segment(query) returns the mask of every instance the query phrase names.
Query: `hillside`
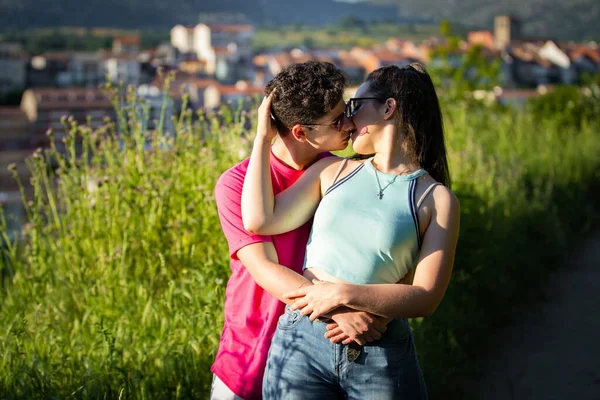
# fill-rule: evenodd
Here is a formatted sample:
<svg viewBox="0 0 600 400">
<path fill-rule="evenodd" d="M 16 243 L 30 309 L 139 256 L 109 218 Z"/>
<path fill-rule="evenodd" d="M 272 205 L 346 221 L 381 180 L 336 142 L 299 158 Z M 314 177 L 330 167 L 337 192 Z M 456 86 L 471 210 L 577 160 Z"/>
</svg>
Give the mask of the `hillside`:
<svg viewBox="0 0 600 400">
<path fill-rule="evenodd" d="M 505 0 L 501 1 L 491 0 L 369 0 L 370 4 L 398 5 L 401 16 L 407 17 L 416 16 L 423 18 L 431 18 L 437 20 L 445 19 L 478 29 L 491 29 L 493 25 L 494 15 L 510 13 L 519 17 L 523 24 L 523 34 L 529 36 L 555 38 L 561 40 L 600 40 L 600 2 L 596 0 Z"/>
<path fill-rule="evenodd" d="M 199 12 L 233 12 L 246 14 L 253 23 L 272 27 L 301 22 L 310 25 L 321 25 L 338 21 L 343 15 L 354 15 L 366 20 L 389 20 L 403 22 L 422 20 L 437 22 L 444 19 L 476 29 L 492 29 L 494 15 L 511 12 L 523 19 L 524 35 L 555 38 L 562 40 L 600 40 L 600 2 L 596 0 L 505 0 L 501 2 L 496 0 L 376 0 L 349 3 L 342 0 L 305 0 L 300 4 L 291 0 L 169 0 L 86 0 L 83 7 L 81 0 L 0 0 L 1 30 L 37 27 L 62 26 L 112 27 L 142 29 L 147 28 L 166 29 L 178 23 L 189 24 L 197 22 Z"/>
<path fill-rule="evenodd" d="M 2 26 L 16 28 L 48 26 L 86 26 L 130 28 L 167 28 L 179 23 L 190 24 L 197 22 L 199 13 L 228 12 L 242 13 L 248 16 L 251 22 L 262 25 L 285 25 L 298 22 L 317 25 L 337 21 L 342 15 L 349 14 L 358 15 L 366 19 L 396 18 L 395 6 L 379 6 L 366 3 L 350 4 L 339 3 L 332 0 L 304 0 L 300 8 L 297 1 L 287 0 L 260 0 L 256 1 L 234 0 L 205 1 L 201 0 L 86 0 L 83 8 L 80 0 L 0 0 L 0 15 L 2 15 Z"/>
</svg>

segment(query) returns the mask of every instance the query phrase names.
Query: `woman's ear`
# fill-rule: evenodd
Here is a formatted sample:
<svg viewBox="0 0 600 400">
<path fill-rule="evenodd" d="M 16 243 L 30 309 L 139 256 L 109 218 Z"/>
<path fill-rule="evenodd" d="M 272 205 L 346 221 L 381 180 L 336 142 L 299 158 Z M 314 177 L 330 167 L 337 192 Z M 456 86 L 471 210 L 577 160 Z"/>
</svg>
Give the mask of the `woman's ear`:
<svg viewBox="0 0 600 400">
<path fill-rule="evenodd" d="M 385 104 L 384 119 L 388 120 L 388 119 L 392 118 L 397 108 L 397 104 L 396 100 L 392 98 L 388 98 Z"/>
<path fill-rule="evenodd" d="M 297 124 L 292 127 L 291 132 L 294 138 L 299 141 L 304 143 L 307 139 L 305 131 L 305 127 L 299 124 Z"/>
</svg>

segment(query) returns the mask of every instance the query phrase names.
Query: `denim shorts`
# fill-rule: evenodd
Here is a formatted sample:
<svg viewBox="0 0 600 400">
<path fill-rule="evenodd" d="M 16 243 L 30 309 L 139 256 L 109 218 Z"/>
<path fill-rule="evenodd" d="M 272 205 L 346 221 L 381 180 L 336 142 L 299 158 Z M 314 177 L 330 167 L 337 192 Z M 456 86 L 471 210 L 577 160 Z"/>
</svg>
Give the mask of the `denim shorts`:
<svg viewBox="0 0 600 400">
<path fill-rule="evenodd" d="M 363 346 L 352 346 L 332 343 L 324 337 L 326 330 L 326 322 L 312 321 L 286 306 L 286 311 L 280 318 L 270 349 L 263 382 L 263 398 L 267 400 L 274 399 L 296 400 L 305 399 L 315 400 L 326 399 L 427 399 L 427 392 L 424 380 L 418 361 L 410 325 L 406 319 L 399 319 L 391 322 L 381 339 Z"/>
</svg>

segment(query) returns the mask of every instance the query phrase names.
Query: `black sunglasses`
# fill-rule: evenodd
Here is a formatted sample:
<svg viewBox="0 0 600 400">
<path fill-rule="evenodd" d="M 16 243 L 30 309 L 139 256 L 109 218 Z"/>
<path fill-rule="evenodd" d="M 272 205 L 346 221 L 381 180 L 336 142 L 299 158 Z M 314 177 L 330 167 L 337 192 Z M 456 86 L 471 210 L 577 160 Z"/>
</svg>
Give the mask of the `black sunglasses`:
<svg viewBox="0 0 600 400">
<path fill-rule="evenodd" d="M 346 104 L 345 112 L 345 116 L 348 118 L 352 118 L 358 110 L 360 106 L 357 102 L 364 100 L 376 100 L 382 102 L 386 100 L 378 97 L 357 97 L 355 98 L 350 98 Z"/>
<path fill-rule="evenodd" d="M 337 117 L 334 121 L 328 124 L 308 123 L 300 123 L 300 125 L 313 126 L 325 126 L 330 127 L 338 131 L 338 132 L 341 131 L 342 127 L 343 118 L 346 114 L 345 110 L 344 112 Z"/>
</svg>

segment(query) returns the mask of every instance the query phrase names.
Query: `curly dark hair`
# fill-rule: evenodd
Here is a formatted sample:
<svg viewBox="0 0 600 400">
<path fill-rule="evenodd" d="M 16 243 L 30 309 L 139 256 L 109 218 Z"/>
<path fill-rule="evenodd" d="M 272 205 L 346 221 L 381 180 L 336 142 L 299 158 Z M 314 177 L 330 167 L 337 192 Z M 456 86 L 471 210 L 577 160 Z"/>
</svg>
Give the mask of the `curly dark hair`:
<svg viewBox="0 0 600 400">
<path fill-rule="evenodd" d="M 313 123 L 333 109 L 343 97 L 346 79 L 343 73 L 333 64 L 329 62 L 312 61 L 297 63 L 287 66 L 268 83 L 265 89 L 265 95 L 269 95 L 274 89 L 275 93 L 272 104 L 272 113 L 275 118 L 280 135 L 285 134 L 293 126 L 300 123 Z"/>
</svg>

